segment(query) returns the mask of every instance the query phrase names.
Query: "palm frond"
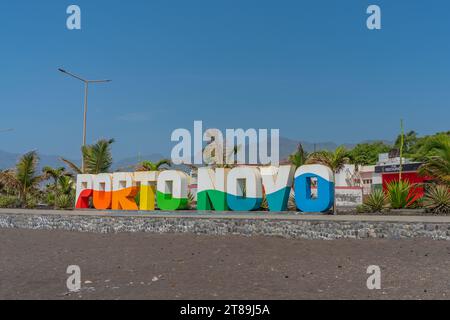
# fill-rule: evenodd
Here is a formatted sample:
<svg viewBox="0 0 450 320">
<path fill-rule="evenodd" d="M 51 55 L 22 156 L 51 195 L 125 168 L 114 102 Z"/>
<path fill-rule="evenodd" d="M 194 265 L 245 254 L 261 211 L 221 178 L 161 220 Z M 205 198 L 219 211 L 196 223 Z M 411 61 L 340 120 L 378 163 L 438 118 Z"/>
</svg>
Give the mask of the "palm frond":
<svg viewBox="0 0 450 320">
<path fill-rule="evenodd" d="M 74 171 L 75 174 L 81 174 L 83 173 L 81 169 L 81 168 L 71 161 L 61 157 L 59 159 L 66 164 L 70 169 Z"/>
<path fill-rule="evenodd" d="M 84 158 L 85 173 L 96 174 L 102 173 L 109 172 L 113 162 L 111 153 L 110 146 L 114 141 L 114 139 L 102 139 L 91 145 L 83 146 L 82 148 L 83 160 Z"/>
<path fill-rule="evenodd" d="M 17 178 L 21 183 L 23 188 L 26 188 L 32 185 L 33 181 L 32 180 L 36 172 L 36 168 L 39 158 L 36 151 L 32 151 L 25 154 L 21 157 L 16 165 L 16 174 Z"/>
<path fill-rule="evenodd" d="M 16 176 L 14 171 L 12 170 L 7 170 L 0 172 L 0 183 L 4 185 L 6 188 L 13 189 L 19 189 L 20 187 L 20 183 Z"/>
<path fill-rule="evenodd" d="M 172 165 L 172 163 L 170 159 L 163 159 L 159 161 L 156 164 L 156 168 L 159 169 L 164 165 L 168 165 L 166 166 L 171 167 Z"/>
<path fill-rule="evenodd" d="M 447 135 L 439 135 L 429 140 L 424 147 L 424 150 L 430 154 L 426 159 L 423 165 L 419 169 L 419 174 L 426 176 L 429 176 L 440 182 L 449 186 L 450 184 L 450 137 Z"/>
</svg>

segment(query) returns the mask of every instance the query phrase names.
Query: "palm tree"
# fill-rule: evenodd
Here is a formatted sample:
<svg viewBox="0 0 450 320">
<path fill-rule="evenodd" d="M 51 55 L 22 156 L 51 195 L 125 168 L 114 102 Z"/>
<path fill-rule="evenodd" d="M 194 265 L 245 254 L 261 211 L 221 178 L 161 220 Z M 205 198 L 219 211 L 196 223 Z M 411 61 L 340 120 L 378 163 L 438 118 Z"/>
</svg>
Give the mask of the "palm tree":
<svg viewBox="0 0 450 320">
<path fill-rule="evenodd" d="M 301 143 L 299 143 L 296 150 L 293 154 L 289 155 L 288 159 L 289 163 L 295 166 L 295 170 L 296 169 L 305 164 L 308 157 L 308 153 L 306 151 L 305 152 Z"/>
<path fill-rule="evenodd" d="M 63 162 L 67 164 L 75 173 L 80 174 L 86 173 L 87 174 L 97 174 L 102 173 L 109 172 L 113 161 L 111 153 L 111 145 L 114 141 L 114 139 L 102 139 L 91 145 L 87 145 L 82 147 L 82 154 L 84 161 L 85 168 L 83 170 L 72 162 L 64 158 L 60 158 Z"/>
<path fill-rule="evenodd" d="M 26 205 L 28 195 L 32 192 L 37 190 L 37 188 L 40 182 L 46 179 L 46 177 L 41 175 L 36 174 L 39 158 L 36 151 L 32 151 L 23 155 L 19 160 L 14 169 L 7 170 L 0 173 L 0 182 L 8 188 L 15 190 L 18 194 L 19 199 L 22 206 Z"/>
<path fill-rule="evenodd" d="M 412 148 L 417 142 L 418 141 L 417 132 L 413 131 L 409 131 L 406 135 L 403 136 L 403 140 L 404 150 L 406 154 L 407 154 L 411 153 L 412 149 Z M 399 149 L 402 141 L 402 135 L 399 135 L 396 140 L 394 145 Z"/>
<path fill-rule="evenodd" d="M 65 167 L 63 167 L 53 168 L 49 166 L 45 166 L 42 170 L 43 174 L 46 178 L 52 178 L 54 182 L 54 188 L 56 191 L 60 177 L 66 176 L 70 176 L 70 173 L 66 172 L 66 171 Z"/>
<path fill-rule="evenodd" d="M 215 156 L 215 152 L 208 158 L 207 162 L 208 162 L 210 167 L 213 168 L 232 168 L 236 166 L 236 162 L 234 158 L 238 153 L 242 146 L 240 145 L 235 145 L 234 144 L 232 148 L 230 148 L 223 144 L 222 149 L 223 147 L 222 156 L 222 160 L 220 164 L 218 160 L 219 155 Z M 231 163 L 227 163 L 228 158 L 232 158 L 233 162 Z M 210 145 L 214 144 L 217 142 L 212 141 Z M 215 148 L 220 148 L 221 146 L 219 145 Z M 204 147 L 203 152 L 205 149 Z"/>
<path fill-rule="evenodd" d="M 71 176 L 66 176 L 68 175 L 64 176 L 60 176 L 58 179 L 58 192 L 64 194 L 68 194 L 72 191 L 74 190 L 74 181 Z"/>
<path fill-rule="evenodd" d="M 311 154 L 306 162 L 308 164 L 320 164 L 324 165 L 328 167 L 332 170 L 334 174 L 338 174 L 344 168 L 345 164 L 349 163 L 348 152 L 344 146 L 339 146 L 334 152 L 326 150 L 315 152 Z M 336 212 L 336 198 L 334 195 L 333 206 L 333 212 Z M 333 175 L 333 182 L 335 186 L 335 176 Z"/>
<path fill-rule="evenodd" d="M 136 171 L 161 171 L 167 169 L 162 167 L 162 166 L 166 166 L 171 167 L 172 163 L 169 159 L 163 159 L 155 163 L 151 161 L 145 160 L 139 163 L 136 167 Z"/>
<path fill-rule="evenodd" d="M 450 186 L 450 137 L 447 135 L 439 135 L 432 138 L 427 142 L 425 146 L 425 150 L 429 155 L 426 159 L 424 163 L 419 169 L 419 174 L 432 177 L 438 182 Z"/>
</svg>

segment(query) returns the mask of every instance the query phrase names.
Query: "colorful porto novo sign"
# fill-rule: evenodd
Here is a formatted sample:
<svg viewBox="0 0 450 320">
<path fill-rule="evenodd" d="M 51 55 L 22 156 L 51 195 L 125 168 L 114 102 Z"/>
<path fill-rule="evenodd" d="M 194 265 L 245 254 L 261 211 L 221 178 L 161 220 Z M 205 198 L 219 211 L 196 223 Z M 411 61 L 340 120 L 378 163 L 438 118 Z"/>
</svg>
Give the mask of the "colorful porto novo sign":
<svg viewBox="0 0 450 320">
<path fill-rule="evenodd" d="M 218 168 L 214 169 L 206 167 L 198 169 L 197 188 L 197 210 L 206 211 L 214 210 L 219 211 L 250 211 L 259 209 L 263 200 L 263 192 L 265 194 L 269 211 L 286 211 L 290 193 L 293 187 L 297 208 L 304 212 L 323 212 L 328 210 L 333 206 L 334 190 L 334 180 L 333 173 L 328 167 L 321 165 L 304 165 L 295 170 L 294 166 L 286 165 L 281 166 L 261 167 L 242 166 L 231 169 Z M 170 211 L 187 209 L 188 204 L 188 186 L 189 176 L 182 171 L 169 170 L 165 171 L 137 172 L 132 173 L 124 172 L 97 174 L 99 175 L 83 174 L 77 176 L 76 195 L 76 209 L 89 208 L 91 203 L 95 209 L 102 210 L 110 209 L 115 210 L 150 211 L 155 210 L 156 206 L 161 210 Z M 318 189 L 312 197 L 311 188 Z M 139 193 L 139 201 L 134 200 Z"/>
</svg>

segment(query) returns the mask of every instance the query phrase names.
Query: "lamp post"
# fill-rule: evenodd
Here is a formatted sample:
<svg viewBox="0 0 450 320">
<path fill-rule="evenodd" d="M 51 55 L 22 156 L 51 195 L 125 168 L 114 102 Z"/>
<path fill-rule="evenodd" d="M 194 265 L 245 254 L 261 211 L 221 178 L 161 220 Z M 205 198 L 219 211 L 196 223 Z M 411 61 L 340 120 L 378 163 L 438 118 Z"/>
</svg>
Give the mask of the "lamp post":
<svg viewBox="0 0 450 320">
<path fill-rule="evenodd" d="M 83 139 L 82 146 L 86 146 L 86 127 L 87 117 L 88 97 L 88 88 L 90 83 L 104 83 L 113 81 L 111 80 L 88 80 L 81 77 L 65 70 L 61 68 L 58 68 L 59 71 L 83 82 L 84 84 L 85 89 L 84 100 L 83 123 Z M 84 158 L 82 154 L 82 165 L 81 165 L 83 173 L 84 173 Z"/>
</svg>

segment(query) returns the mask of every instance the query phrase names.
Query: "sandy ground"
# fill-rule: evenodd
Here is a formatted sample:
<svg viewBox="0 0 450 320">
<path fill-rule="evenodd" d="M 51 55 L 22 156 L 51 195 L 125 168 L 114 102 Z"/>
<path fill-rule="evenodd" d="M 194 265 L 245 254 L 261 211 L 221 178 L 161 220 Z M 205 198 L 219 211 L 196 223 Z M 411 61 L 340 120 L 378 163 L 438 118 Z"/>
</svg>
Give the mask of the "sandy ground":
<svg viewBox="0 0 450 320">
<path fill-rule="evenodd" d="M 450 242 L 426 240 L 344 240 L 332 241 L 290 240 L 272 237 L 200 236 L 185 234 L 98 234 L 57 231 L 40 231 L 9 229 L 0 229 L 0 299 L 448 299 L 450 295 Z M 82 290 L 72 294 L 66 287 L 68 265 L 77 265 L 81 268 Z M 378 265 L 381 269 L 381 290 L 367 290 L 366 281 L 369 276 L 366 272 L 369 265 Z"/>
</svg>

